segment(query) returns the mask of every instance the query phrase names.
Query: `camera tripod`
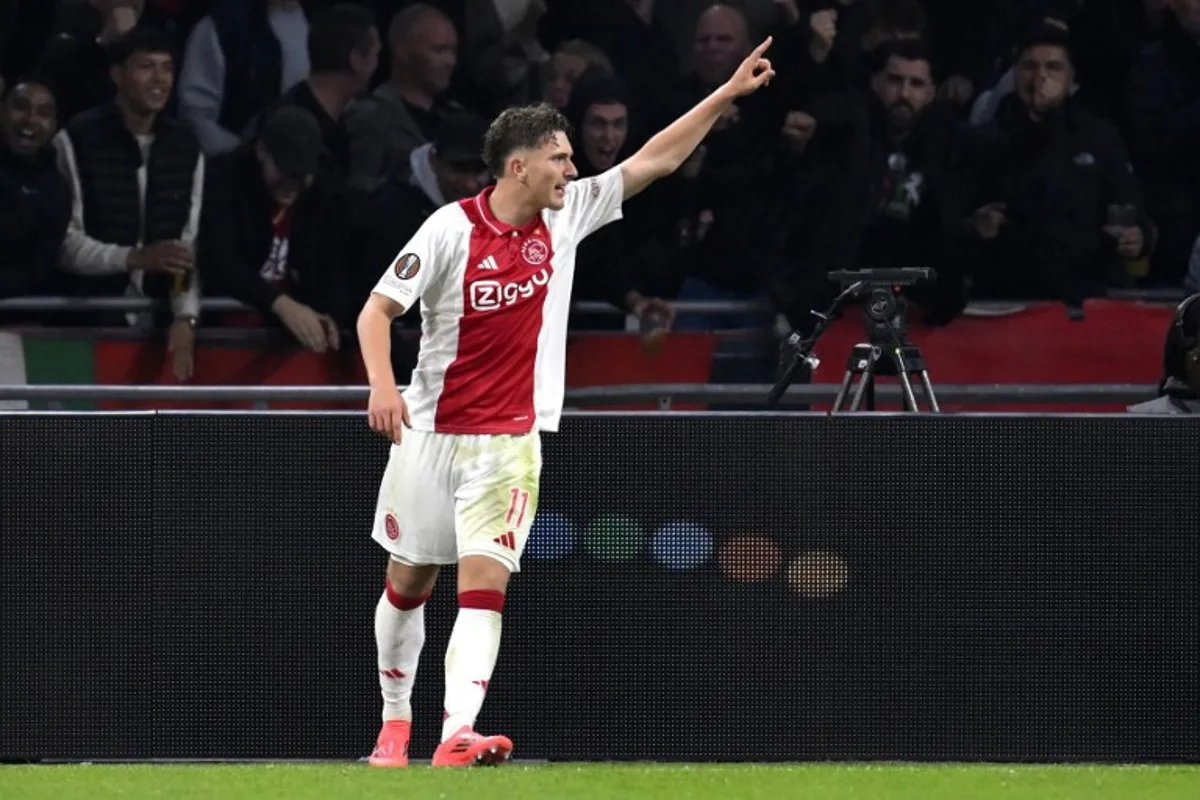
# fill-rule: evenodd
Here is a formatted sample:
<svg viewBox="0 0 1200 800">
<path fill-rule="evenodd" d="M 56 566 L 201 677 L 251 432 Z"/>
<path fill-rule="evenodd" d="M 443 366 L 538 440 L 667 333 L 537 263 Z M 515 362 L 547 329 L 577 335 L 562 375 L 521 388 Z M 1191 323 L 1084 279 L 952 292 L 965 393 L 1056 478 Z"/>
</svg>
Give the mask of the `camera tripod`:
<svg viewBox="0 0 1200 800">
<path fill-rule="evenodd" d="M 900 286 L 933 279 L 933 270 L 923 268 L 830 273 L 830 277 L 841 282 L 845 288 L 825 313 L 811 312 L 817 321 L 812 334 L 807 337 L 794 330 L 783 342 L 782 349 L 791 360 L 767 398 L 769 404 L 776 404 L 799 371 L 806 366 L 814 370 L 819 363 L 812 351 L 817 341 L 845 302 L 866 296 L 863 305 L 868 343 L 855 345 L 849 357 L 845 374 L 830 412 L 875 410 L 875 384 L 880 376 L 898 377 L 901 385 L 905 411 L 920 412 L 911 378 L 917 378 L 933 412 L 940 412 L 925 360 L 919 348 L 908 341 L 906 333 L 906 304 L 900 292 Z"/>
<path fill-rule="evenodd" d="M 878 376 L 898 376 L 902 389 L 905 410 L 915 412 L 920 410 L 914 393 L 911 376 L 919 378 L 923 392 L 928 399 L 931 411 L 936 412 L 940 411 L 923 356 L 919 348 L 913 344 L 874 343 L 854 345 L 847 362 L 847 368 L 830 413 L 838 413 L 844 411 L 875 410 L 874 386 Z M 858 380 L 848 410 L 845 404 L 856 376 Z M 861 409 L 865 399 L 866 409 Z"/>
</svg>

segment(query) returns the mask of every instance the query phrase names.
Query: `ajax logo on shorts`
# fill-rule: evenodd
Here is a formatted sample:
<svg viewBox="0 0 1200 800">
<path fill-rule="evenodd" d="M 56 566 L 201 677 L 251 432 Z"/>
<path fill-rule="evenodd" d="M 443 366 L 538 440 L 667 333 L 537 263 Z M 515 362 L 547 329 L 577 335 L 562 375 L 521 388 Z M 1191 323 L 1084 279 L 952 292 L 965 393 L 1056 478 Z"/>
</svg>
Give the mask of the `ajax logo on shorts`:
<svg viewBox="0 0 1200 800">
<path fill-rule="evenodd" d="M 550 272 L 546 267 L 525 281 L 505 283 L 494 280 L 481 280 L 470 284 L 470 307 L 477 311 L 487 312 L 513 305 L 520 300 L 532 297 L 539 286 L 545 286 L 550 278 Z"/>
</svg>

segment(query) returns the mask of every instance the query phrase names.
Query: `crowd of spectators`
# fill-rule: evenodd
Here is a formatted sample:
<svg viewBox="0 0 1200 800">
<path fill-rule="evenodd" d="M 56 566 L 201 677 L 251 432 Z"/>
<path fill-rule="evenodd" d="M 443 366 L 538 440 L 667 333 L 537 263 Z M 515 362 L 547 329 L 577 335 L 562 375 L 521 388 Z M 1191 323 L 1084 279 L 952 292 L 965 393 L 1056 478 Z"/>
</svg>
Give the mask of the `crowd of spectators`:
<svg viewBox="0 0 1200 800">
<path fill-rule="evenodd" d="M 0 47 L 4 84 L 0 123 L 0 297 L 140 295 L 162 301 L 157 312 L 77 315 L 54 324 L 154 326 L 167 332 L 180 378 L 188 375 L 197 324 L 283 326 L 305 349 L 339 349 L 369 288 L 424 219 L 439 205 L 479 193 L 491 179 L 479 154 L 488 119 L 509 105 L 545 101 L 561 108 L 572 122 L 577 166 L 582 177 L 606 170 L 728 77 L 761 36 L 772 34 L 776 81 L 731 109 L 679 173 L 626 204 L 625 219 L 600 231 L 580 248 L 574 299 L 605 301 L 634 315 L 663 314 L 670 299 L 765 299 L 799 328 L 831 297 L 830 269 L 933 266 L 939 279 L 913 291 L 914 306 L 931 325 L 949 321 L 972 299 L 1049 299 L 1074 305 L 1113 286 L 1200 286 L 1200 0 L 745 0 L 714 5 L 710 0 L 361 0 L 0 0 Z M 201 297 L 233 297 L 254 310 L 252 314 L 200 314 Z M 710 328 L 761 324 L 755 315 L 707 315 L 677 323 Z M 0 311 L 0 322 L 36 322 L 34 315 Z"/>
</svg>

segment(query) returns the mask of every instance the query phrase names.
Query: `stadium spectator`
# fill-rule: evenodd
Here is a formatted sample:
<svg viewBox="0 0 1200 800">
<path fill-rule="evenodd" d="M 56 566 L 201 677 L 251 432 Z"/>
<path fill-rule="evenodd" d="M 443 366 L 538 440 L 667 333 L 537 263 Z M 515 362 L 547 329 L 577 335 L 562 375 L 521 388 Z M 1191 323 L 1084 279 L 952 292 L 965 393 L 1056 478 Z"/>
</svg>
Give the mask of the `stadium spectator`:
<svg viewBox="0 0 1200 800">
<path fill-rule="evenodd" d="M 824 89 L 840 86 L 867 87 L 874 70 L 873 53 L 878 46 L 890 41 L 922 38 L 927 24 L 926 16 L 919 0 L 822 0 L 814 4 L 810 21 L 809 55 L 813 62 L 823 66 Z"/>
<path fill-rule="evenodd" d="M 189 38 L 179 80 L 180 114 L 192 125 L 207 156 L 212 156 L 235 149 L 240 142 L 240 135 L 250 120 L 309 75 L 308 35 L 309 27 L 305 10 L 299 0 L 213 0 L 210 13 L 199 22 Z"/>
<path fill-rule="evenodd" d="M 345 117 L 350 149 L 349 185 L 369 192 L 379 186 L 391 171 L 404 168 L 413 150 L 431 140 L 439 114 L 456 107 L 446 97 L 457 62 L 457 34 L 449 18 L 431 5 L 417 4 L 400 11 L 393 19 L 389 31 L 392 60 L 389 80 L 374 91 L 370 97 L 356 101 L 348 110 Z"/>
<path fill-rule="evenodd" d="M 76 114 L 112 100 L 116 92 L 109 74 L 110 59 L 106 49 L 137 26 L 144 11 L 145 0 L 88 0 L 75 4 L 63 4 L 55 30 L 41 57 L 37 71 L 45 75 L 57 90 L 59 117 L 65 126 Z"/>
<path fill-rule="evenodd" d="M 168 339 L 178 378 L 190 377 L 200 290 L 194 272 L 194 247 L 201 211 L 205 163 L 194 135 L 187 126 L 163 115 L 174 85 L 174 58 L 171 38 L 153 28 L 137 28 L 110 45 L 116 99 L 75 117 L 55 138 L 60 171 L 68 179 L 72 196 L 72 215 L 62 253 L 62 268 L 73 275 L 72 292 L 85 295 L 142 295 L 154 298 L 170 297 L 173 318 Z"/>
<path fill-rule="evenodd" d="M 55 151 L 50 143 L 58 125 L 55 98 L 51 89 L 37 78 L 20 78 L 9 90 L 0 95 L 0 298 L 47 293 L 57 270 L 59 252 L 70 216 L 70 196 L 65 182 L 57 169 Z"/>
<path fill-rule="evenodd" d="M 544 0 L 547 12 L 539 21 L 538 32 L 542 45 L 556 53 L 572 40 L 584 40 L 596 46 L 611 62 L 613 72 L 619 76 L 630 92 L 634 113 L 644 118 L 678 85 L 680 74 L 679 60 L 673 40 L 659 18 L 658 0 L 592 0 L 588 4 L 574 0 Z"/>
<path fill-rule="evenodd" d="M 1135 224 L 1110 219 L 1109 205 L 1141 206 L 1137 181 L 1119 135 L 1112 125 L 1068 98 L 1075 75 L 1066 32 L 1057 26 L 1041 25 L 1030 34 L 1020 48 L 1016 72 L 1016 102 L 991 125 L 981 129 L 975 149 L 975 230 L 982 243 L 974 277 L 974 294 L 981 298 L 1058 299 L 1074 307 L 1103 288 L 1120 259 L 1133 260 L 1146 254 L 1154 236 L 1143 214 Z"/>
<path fill-rule="evenodd" d="M 315 14 L 311 20 L 307 42 L 310 67 L 310 75 L 284 94 L 270 109 L 293 104 L 309 112 L 321 126 L 323 147 L 321 162 L 322 171 L 345 177 L 350 169 L 350 142 L 346 131 L 344 115 L 353 101 L 365 92 L 378 65 L 380 41 L 373 17 L 367 9 L 353 3 L 338 3 Z M 252 125 L 256 128 L 265 118 L 265 114 L 259 116 Z"/>
<path fill-rule="evenodd" d="M 352 258 L 357 272 L 361 272 L 356 296 L 367 297 L 378 277 L 397 256 L 426 218 L 443 205 L 476 195 L 491 182 L 482 154 L 484 137 L 488 124 L 488 120 L 469 112 L 450 112 L 439 121 L 433 140 L 412 150 L 404 169 L 392 170 L 352 222 L 354 232 L 350 237 L 355 254 Z"/>
<path fill-rule="evenodd" d="M 685 167 L 663 185 L 688 185 L 678 193 L 675 224 L 680 248 L 675 265 L 682 279 L 677 298 L 688 300 L 755 300 L 763 298 L 762 275 L 758 269 L 731 268 L 731 265 L 759 264 L 758 244 L 765 241 L 759 218 L 766 200 L 758 185 L 771 173 L 781 120 L 775 118 L 775 86 L 741 99 L 720 119 Z M 692 49 L 693 71 L 685 76 L 675 97 L 662 107 L 650 130 L 661 129 L 668 118 L 676 116 L 726 80 L 751 49 L 746 20 L 734 6 L 714 5 L 703 12 L 697 22 Z M 759 314 L 712 314 L 681 318 L 680 327 L 703 329 L 765 327 L 770 318 Z"/>
<path fill-rule="evenodd" d="M 591 67 L 598 67 L 611 74 L 614 70 L 611 62 L 602 50 L 583 40 L 567 41 L 552 55 L 543 68 L 542 100 L 560 109 L 566 108 L 570 99 L 573 86 L 582 74 Z"/>
<path fill-rule="evenodd" d="M 1129 412 L 1144 414 L 1200 414 L 1200 295 L 1193 295 L 1180 304 L 1166 336 L 1163 354 L 1163 376 L 1155 399 L 1130 407 Z"/>
<path fill-rule="evenodd" d="M 870 102 L 870 132 L 866 167 L 868 204 L 854 259 L 857 268 L 932 267 L 938 272 L 935 284 L 915 287 L 910 294 L 925 306 L 928 321 L 946 322 L 964 308 L 966 297 L 963 270 L 970 260 L 972 239 L 968 222 L 969 187 L 964 184 L 963 145 L 958 121 L 950 114 L 947 100 L 935 100 L 937 88 L 931 57 L 922 41 L 902 39 L 885 43 L 875 50 L 879 66 L 872 78 Z M 837 135 L 836 127 L 818 111 L 818 125 L 829 134 Z"/>
<path fill-rule="evenodd" d="M 338 321 L 346 319 L 350 277 L 343 268 L 345 250 L 342 231 L 343 217 L 337 176 L 322 173 L 323 133 L 313 114 L 298 106 L 284 106 L 267 113 L 254 140 L 212 160 L 205 188 L 206 201 L 201 225 L 199 260 L 212 290 L 235 298 L 257 310 L 268 323 L 281 322 L 304 348 L 320 353 L 340 348 Z"/>
<path fill-rule="evenodd" d="M 543 3 L 532 0 L 475 0 L 470 3 L 469 17 L 471 23 L 466 30 L 466 46 L 463 51 L 463 68 L 460 72 L 468 79 L 459 88 L 466 104 L 488 116 L 497 115 L 508 107 L 535 103 L 541 95 L 541 68 L 548 55 L 536 34 L 538 22 L 544 11 Z"/>
<path fill-rule="evenodd" d="M 1186 271 L 1193 244 L 1200 235 L 1200 0 L 1174 0 L 1161 40 L 1146 47 L 1137 58 L 1131 72 L 1128 100 L 1133 152 L 1140 171 L 1143 175 L 1147 206 L 1161 237 L 1154 255 L 1152 270 L 1158 281 L 1177 286 Z"/>
<path fill-rule="evenodd" d="M 645 262 L 624 235 L 625 219 L 603 226 L 579 245 L 572 296 L 574 300 L 606 302 L 620 310 L 646 320 L 650 329 L 664 331 L 669 330 L 674 318 L 674 310 L 660 298 L 645 297 L 638 289 L 640 268 Z M 602 67 L 592 67 L 577 79 L 564 114 L 574 129 L 573 148 L 575 152 L 573 159 L 580 179 L 602 174 L 633 152 L 629 138 L 630 112 L 630 96 L 621 82 Z M 587 319 L 587 327 L 610 327 L 620 319 L 608 316 L 601 319 Z M 581 316 L 574 316 L 571 324 L 584 324 Z"/>
</svg>

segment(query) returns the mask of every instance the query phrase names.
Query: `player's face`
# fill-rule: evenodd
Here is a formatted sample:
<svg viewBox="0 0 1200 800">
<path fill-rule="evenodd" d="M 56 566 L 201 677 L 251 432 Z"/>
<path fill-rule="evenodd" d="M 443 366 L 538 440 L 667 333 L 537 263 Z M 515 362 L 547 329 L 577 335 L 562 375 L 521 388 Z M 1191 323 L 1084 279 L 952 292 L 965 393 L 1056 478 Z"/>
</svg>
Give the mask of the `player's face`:
<svg viewBox="0 0 1200 800">
<path fill-rule="evenodd" d="M 583 155 L 592 166 L 601 171 L 609 169 L 616 163 L 616 159 L 626 140 L 628 121 L 627 109 L 624 104 L 618 103 L 593 104 L 587 109 L 581 126 Z"/>
<path fill-rule="evenodd" d="M 539 148 L 530 152 L 525 160 L 523 181 L 540 206 L 558 211 L 565 206 L 565 192 L 567 184 L 578 175 L 572 160 L 573 152 L 566 134 L 560 131 L 555 133 Z"/>
<path fill-rule="evenodd" d="M 14 153 L 24 156 L 32 155 L 43 149 L 56 130 L 57 110 L 54 96 L 46 87 L 35 83 L 21 83 L 14 87 L 0 112 L 0 128 L 5 142 Z"/>
</svg>

